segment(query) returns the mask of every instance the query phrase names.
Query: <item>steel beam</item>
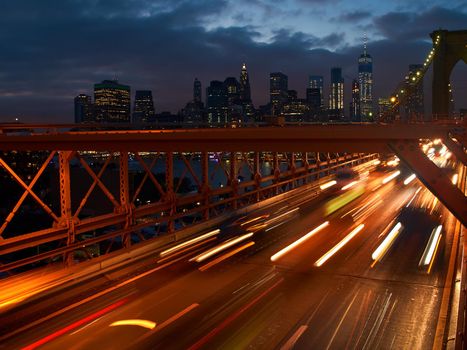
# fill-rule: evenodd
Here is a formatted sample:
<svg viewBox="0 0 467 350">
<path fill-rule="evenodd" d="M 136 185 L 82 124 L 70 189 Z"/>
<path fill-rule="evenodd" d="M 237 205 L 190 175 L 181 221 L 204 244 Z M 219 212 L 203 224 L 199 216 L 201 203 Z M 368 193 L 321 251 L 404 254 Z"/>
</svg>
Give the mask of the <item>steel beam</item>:
<svg viewBox="0 0 467 350">
<path fill-rule="evenodd" d="M 126 219 L 125 224 L 123 228 L 126 229 L 134 225 L 133 206 L 131 202 L 130 195 L 129 181 L 128 158 L 128 152 L 120 152 L 119 163 L 119 186 L 120 202 L 120 206 L 116 211 L 126 214 Z M 131 247 L 131 235 L 127 233 L 123 235 L 123 244 L 125 248 Z"/>
<path fill-rule="evenodd" d="M 390 151 L 386 143 L 404 139 L 409 140 L 444 138 L 454 129 L 465 129 L 465 124 L 445 125 L 423 124 L 410 127 L 406 125 L 345 125 L 313 125 L 280 127 L 199 129 L 109 131 L 67 132 L 52 134 L 9 135 L 0 133 L 0 150 L 51 150 L 55 149 L 70 150 L 115 151 L 130 151 L 134 152 L 156 150 L 163 152 L 184 152 L 188 150 L 192 152 L 227 151 L 234 149 L 239 152 L 264 151 L 293 152 L 300 152 L 305 149 L 326 152 L 361 152 L 370 153 L 375 152 L 382 153 Z"/>
<path fill-rule="evenodd" d="M 176 198 L 174 190 L 174 184 L 173 161 L 173 152 L 166 152 L 166 170 L 165 174 L 166 178 L 166 193 L 164 201 L 168 202 L 170 207 L 170 211 L 169 216 L 172 218 L 176 213 Z M 169 219 L 168 224 L 168 233 L 174 233 L 174 219 Z"/>
<path fill-rule="evenodd" d="M 454 141 L 451 137 L 448 136 L 448 137 L 443 140 L 443 141 L 451 152 L 455 155 L 456 159 L 460 162 L 465 166 L 467 166 L 467 155 L 465 151 L 465 146 L 459 142 Z"/>
<path fill-rule="evenodd" d="M 405 141 L 406 142 L 391 143 L 389 145 L 396 155 L 406 163 L 417 175 L 422 182 L 446 207 L 463 225 L 467 227 L 467 200 L 463 193 L 455 186 L 451 182 L 435 164 L 427 158 L 420 148 L 418 142 L 412 141 L 413 142 Z"/>
<path fill-rule="evenodd" d="M 49 164 L 52 160 L 56 153 L 56 151 L 52 151 L 47 158 L 35 175 L 29 184 L 27 188 L 23 193 L 19 200 L 17 202 L 15 206 L 8 215 L 0 228 L 0 238 L 3 233 L 8 225 L 14 217 L 29 193 L 31 192 L 34 186 Z"/>
</svg>

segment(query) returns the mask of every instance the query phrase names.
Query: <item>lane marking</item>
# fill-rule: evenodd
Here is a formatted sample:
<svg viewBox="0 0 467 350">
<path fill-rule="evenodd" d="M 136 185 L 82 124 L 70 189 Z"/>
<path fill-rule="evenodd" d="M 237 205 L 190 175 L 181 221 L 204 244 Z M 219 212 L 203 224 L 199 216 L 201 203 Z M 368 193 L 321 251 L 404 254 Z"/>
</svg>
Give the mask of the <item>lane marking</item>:
<svg viewBox="0 0 467 350">
<path fill-rule="evenodd" d="M 247 304 L 228 317 L 220 324 L 199 340 L 194 344 L 187 349 L 190 350 L 196 350 L 202 348 L 211 338 L 215 336 L 234 321 L 242 314 L 246 311 L 252 307 L 261 299 L 267 295 L 275 288 L 284 281 L 284 278 L 281 278 L 270 287 L 263 292 Z"/>
<path fill-rule="evenodd" d="M 280 350 L 288 350 L 292 349 L 295 344 L 308 327 L 307 325 L 301 325 L 286 343 L 282 346 Z"/>
<path fill-rule="evenodd" d="M 329 350 L 333 341 L 337 334 L 342 324 L 350 309 L 355 301 L 358 294 L 357 292 L 348 306 L 344 314 L 335 330 L 327 347 L 326 346 L 326 350 Z"/>
<path fill-rule="evenodd" d="M 183 316 L 199 306 L 199 304 L 198 303 L 194 303 L 169 318 L 158 326 L 142 336 L 137 339 L 131 344 L 129 348 L 135 348 L 137 344 L 143 340 L 144 340 L 165 328 Z"/>
</svg>

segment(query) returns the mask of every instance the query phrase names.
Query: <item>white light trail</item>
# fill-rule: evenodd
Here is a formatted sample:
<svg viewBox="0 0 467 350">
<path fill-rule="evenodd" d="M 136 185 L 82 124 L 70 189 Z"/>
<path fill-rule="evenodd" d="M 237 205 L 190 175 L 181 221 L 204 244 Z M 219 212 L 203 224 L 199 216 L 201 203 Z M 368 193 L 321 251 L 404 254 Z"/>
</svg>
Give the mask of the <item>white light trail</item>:
<svg viewBox="0 0 467 350">
<path fill-rule="evenodd" d="M 281 250 L 273 255 L 270 259 L 273 262 L 277 260 L 281 257 L 289 252 L 310 238 L 318 232 L 323 229 L 330 224 L 328 220 L 320 225 L 309 232 L 304 236 L 294 242 Z"/>
<path fill-rule="evenodd" d="M 421 186 L 420 186 L 415 193 L 411 199 L 406 206 L 407 207 L 409 207 L 412 202 L 415 198 L 422 188 Z"/>
<path fill-rule="evenodd" d="M 453 175 L 452 179 L 452 183 L 453 185 L 457 185 L 458 179 L 458 175 L 457 173 Z"/>
<path fill-rule="evenodd" d="M 420 266 L 424 265 L 425 266 L 430 265 L 434 255 L 435 255 L 436 249 L 439 243 L 440 238 L 441 240 L 441 235 L 442 225 L 438 225 L 432 232 L 430 238 L 422 256 L 419 265 Z"/>
<path fill-rule="evenodd" d="M 324 190 L 337 184 L 337 181 L 333 180 L 331 181 L 330 181 L 322 185 L 320 185 L 320 189 L 323 190 Z"/>
<path fill-rule="evenodd" d="M 210 249 L 207 251 L 189 260 L 192 261 L 200 262 L 202 261 L 236 244 L 253 236 L 252 232 L 246 234 L 233 239 L 229 240 L 222 244 Z"/>
<path fill-rule="evenodd" d="M 382 258 L 393 243 L 395 239 L 398 235 L 402 229 L 402 225 L 399 221 L 389 233 L 383 241 L 373 253 L 372 255 L 372 259 L 376 261 L 380 260 Z"/>
<path fill-rule="evenodd" d="M 220 232 L 220 229 L 216 229 L 207 233 L 190 240 L 189 240 L 178 245 L 168 249 L 160 253 L 161 258 L 162 257 L 169 254 L 181 249 L 185 247 L 193 244 L 210 237 L 216 235 Z"/>
<path fill-rule="evenodd" d="M 404 185 L 407 185 L 411 183 L 416 177 L 416 175 L 414 174 L 412 174 L 404 180 Z"/>
<path fill-rule="evenodd" d="M 382 184 L 386 184 L 387 183 L 395 178 L 401 174 L 400 170 L 398 170 L 394 172 L 385 178 L 383 179 Z"/>
<path fill-rule="evenodd" d="M 319 267 L 321 266 L 336 253 L 353 238 L 359 232 L 363 229 L 365 225 L 364 224 L 360 224 L 345 237 L 335 246 L 330 250 L 314 263 L 315 266 Z"/>
<path fill-rule="evenodd" d="M 342 187 L 341 190 L 346 190 L 352 187 L 358 183 L 358 181 L 353 181 L 348 184 Z"/>
</svg>

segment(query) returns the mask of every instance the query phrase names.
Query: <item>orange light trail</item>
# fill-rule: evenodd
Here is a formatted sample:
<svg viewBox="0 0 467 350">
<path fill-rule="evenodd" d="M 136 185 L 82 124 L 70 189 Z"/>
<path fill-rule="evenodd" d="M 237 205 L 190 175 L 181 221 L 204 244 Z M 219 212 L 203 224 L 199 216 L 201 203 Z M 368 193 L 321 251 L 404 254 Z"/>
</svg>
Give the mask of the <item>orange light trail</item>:
<svg viewBox="0 0 467 350">
<path fill-rule="evenodd" d="M 212 237 L 196 244 L 191 245 L 182 250 L 180 250 L 175 253 L 158 260 L 157 262 L 158 264 L 167 261 L 184 254 L 190 251 L 193 253 L 195 253 L 201 250 L 202 249 L 196 249 L 206 244 L 215 240 L 216 240 L 216 237 Z"/>
<path fill-rule="evenodd" d="M 137 326 L 149 329 L 153 329 L 156 327 L 156 323 L 152 321 L 140 319 L 125 319 L 127 320 L 122 320 L 116 321 L 110 324 L 109 327 L 122 326 Z"/>
<path fill-rule="evenodd" d="M 271 215 L 269 214 L 264 214 L 266 215 L 262 215 L 251 219 L 247 221 L 240 224 L 240 226 L 244 226 L 250 223 L 258 221 L 258 220 L 267 218 Z"/>
<path fill-rule="evenodd" d="M 176 251 L 192 244 L 213 236 L 218 234 L 220 231 L 220 229 L 216 229 L 200 236 L 182 243 L 176 246 L 166 250 L 160 253 L 161 258 L 162 257 Z"/>
<path fill-rule="evenodd" d="M 281 257 L 289 252 L 310 238 L 318 232 L 325 228 L 325 227 L 329 225 L 329 221 L 326 221 L 308 233 L 304 236 L 294 242 L 281 250 L 273 255 L 270 259 L 273 262 L 277 260 Z"/>
<path fill-rule="evenodd" d="M 345 237 L 335 246 L 325 254 L 319 259 L 316 261 L 314 265 L 318 267 L 322 266 L 322 265 L 336 253 L 344 246 L 353 238 L 355 237 L 357 233 L 361 231 L 364 227 L 365 226 L 364 224 L 360 224 Z"/>
<path fill-rule="evenodd" d="M 239 247 L 234 250 L 223 255 L 200 267 L 199 269 L 200 271 L 204 271 L 217 264 L 240 252 L 241 251 L 246 249 L 251 246 L 255 244 L 255 242 L 248 242 L 248 243 L 244 245 Z"/>
<path fill-rule="evenodd" d="M 252 232 L 246 234 L 233 239 L 229 240 L 222 244 L 210 249 L 204 253 L 201 254 L 189 260 L 192 261 L 201 262 L 206 259 L 236 244 L 253 236 Z"/>
</svg>

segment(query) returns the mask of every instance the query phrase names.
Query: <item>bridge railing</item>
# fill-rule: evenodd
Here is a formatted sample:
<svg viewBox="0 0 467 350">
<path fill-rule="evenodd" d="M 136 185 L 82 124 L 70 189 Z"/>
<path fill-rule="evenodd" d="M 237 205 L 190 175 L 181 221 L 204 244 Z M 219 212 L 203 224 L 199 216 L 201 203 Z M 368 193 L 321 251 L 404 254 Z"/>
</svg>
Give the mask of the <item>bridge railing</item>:
<svg viewBox="0 0 467 350">
<path fill-rule="evenodd" d="M 26 152 L 28 162 L 20 161 L 17 151 L 10 160 L 6 151 L 0 159 L 0 166 L 3 170 L 1 181 L 7 185 L 2 188 L 18 187 L 8 196 L 4 196 L 1 214 L 3 224 L 0 229 L 0 272 L 13 273 L 52 262 L 70 264 L 80 260 L 91 259 L 140 242 L 174 232 L 180 229 L 290 190 L 333 173 L 339 168 L 353 166 L 375 158 L 375 154 L 346 154 L 305 152 L 104 152 L 53 151 L 41 153 L 40 159 L 32 157 L 33 152 Z M 14 166 L 35 163 L 30 174 Z M 35 226 L 35 221 L 41 222 L 43 227 Z M 28 225 L 20 225 L 25 220 L 30 220 Z"/>
</svg>

